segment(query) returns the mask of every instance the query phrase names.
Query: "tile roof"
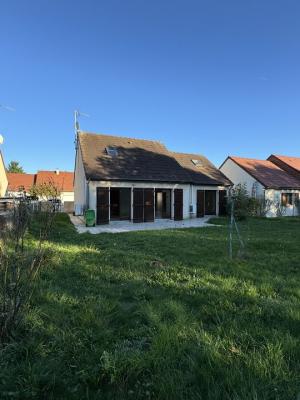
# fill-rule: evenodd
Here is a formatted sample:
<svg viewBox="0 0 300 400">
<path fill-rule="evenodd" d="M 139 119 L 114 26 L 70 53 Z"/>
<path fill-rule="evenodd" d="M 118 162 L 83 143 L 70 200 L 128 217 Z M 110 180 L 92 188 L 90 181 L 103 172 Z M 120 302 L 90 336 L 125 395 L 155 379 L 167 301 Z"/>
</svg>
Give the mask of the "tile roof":
<svg viewBox="0 0 300 400">
<path fill-rule="evenodd" d="M 8 191 L 17 192 L 20 190 L 30 191 L 28 190 L 34 185 L 35 181 L 35 174 L 17 173 L 9 173 L 8 171 L 7 175 L 8 183 Z"/>
<path fill-rule="evenodd" d="M 278 160 L 282 162 L 288 166 L 288 167 L 292 168 L 300 173 L 300 157 L 296 157 L 277 155 L 272 155 L 267 159 L 269 160 L 275 163 L 276 163 L 276 160 Z"/>
<path fill-rule="evenodd" d="M 96 180 L 113 180 L 136 181 L 169 182 L 179 183 L 218 184 L 224 181 L 224 177 L 205 157 L 170 152 L 162 143 L 155 141 L 137 139 L 84 132 L 80 132 L 78 136 L 86 177 L 87 179 Z M 205 165 L 201 170 L 197 169 L 193 170 L 191 159 L 187 163 L 186 158 L 191 156 L 196 157 L 200 157 Z M 107 151 L 110 147 L 113 151 L 110 156 Z"/>
<path fill-rule="evenodd" d="M 40 170 L 42 171 L 38 171 L 36 175 L 36 179 L 35 183 L 38 185 L 40 184 L 51 183 L 59 189 L 60 191 L 65 192 L 72 192 L 74 191 L 73 184 L 74 173 L 73 172 L 61 171 L 46 171 Z"/>
<path fill-rule="evenodd" d="M 204 156 L 196 154 L 180 153 L 172 152 L 173 155 L 179 164 L 183 167 L 190 177 L 190 181 L 195 184 L 208 185 L 232 185 L 232 182 Z"/>
<path fill-rule="evenodd" d="M 73 179 L 74 175 L 73 172 L 59 171 L 59 175 L 54 171 L 38 171 L 37 174 L 15 173 L 7 173 L 8 183 L 8 190 L 13 192 L 17 192 L 20 188 L 24 188 L 27 193 L 31 187 L 35 184 L 42 184 L 51 182 L 56 186 L 63 192 L 73 192 Z"/>
<path fill-rule="evenodd" d="M 177 182 L 188 182 L 189 177 L 169 152 L 164 145 L 156 141 L 145 140 L 98 134 L 93 134 L 82 131 L 79 135 L 79 141 L 82 154 L 83 162 L 87 179 L 96 180 L 115 180 L 138 181 Z M 113 156 L 108 155 L 106 150 L 109 146 L 117 150 L 117 155 Z"/>
<path fill-rule="evenodd" d="M 227 158 L 232 160 L 252 176 L 266 188 L 281 189 L 300 189 L 300 180 L 289 174 L 270 161 L 266 160 L 259 160 L 255 159 L 245 158 L 231 156 Z"/>
</svg>

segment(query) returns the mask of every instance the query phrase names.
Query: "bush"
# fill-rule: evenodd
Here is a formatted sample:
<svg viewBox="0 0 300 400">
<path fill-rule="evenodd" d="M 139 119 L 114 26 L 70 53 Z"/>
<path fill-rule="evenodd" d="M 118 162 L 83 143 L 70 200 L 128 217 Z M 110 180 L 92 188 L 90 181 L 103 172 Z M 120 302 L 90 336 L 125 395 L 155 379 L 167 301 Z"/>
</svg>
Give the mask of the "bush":
<svg viewBox="0 0 300 400">
<path fill-rule="evenodd" d="M 237 220 L 243 220 L 250 216 L 265 216 L 267 211 L 266 202 L 264 199 L 259 199 L 249 196 L 245 184 L 237 184 L 232 190 L 231 195 L 231 199 L 234 199 L 234 215 Z M 228 203 L 229 211 L 230 215 L 231 202 L 230 198 Z"/>
<path fill-rule="evenodd" d="M 20 323 L 24 310 L 29 304 L 34 287 L 34 283 L 41 267 L 47 263 L 48 255 L 49 251 L 44 243 L 48 236 L 52 225 L 54 214 L 53 208 L 42 212 L 33 212 L 30 202 L 22 200 L 15 204 L 9 219 L 4 225 L 0 232 L 0 344 L 6 342 L 13 336 L 16 329 Z M 29 226 L 35 222 L 39 223 L 39 232 L 37 246 L 33 248 L 30 243 L 27 233 Z"/>
</svg>

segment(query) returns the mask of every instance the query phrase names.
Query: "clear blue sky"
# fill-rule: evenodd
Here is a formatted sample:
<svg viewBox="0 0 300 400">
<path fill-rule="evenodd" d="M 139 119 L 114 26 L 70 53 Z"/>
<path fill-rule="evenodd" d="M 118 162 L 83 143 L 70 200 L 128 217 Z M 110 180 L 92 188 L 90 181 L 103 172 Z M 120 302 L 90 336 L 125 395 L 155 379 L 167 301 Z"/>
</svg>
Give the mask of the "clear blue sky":
<svg viewBox="0 0 300 400">
<path fill-rule="evenodd" d="M 180 0 L 92 0 L 2 0 L 0 16 L 0 103 L 15 107 L 16 112 L 0 111 L 0 130 L 6 138 L 2 148 L 6 162 L 18 159 L 28 173 L 40 169 L 72 169 L 74 164 L 73 127 L 73 111 L 76 107 L 92 116 L 81 120 L 81 129 L 98 132 L 159 140 L 175 151 L 202 153 L 219 165 L 228 154 L 264 158 L 272 152 L 300 156 L 300 0 L 254 0 L 248 1 Z"/>
</svg>

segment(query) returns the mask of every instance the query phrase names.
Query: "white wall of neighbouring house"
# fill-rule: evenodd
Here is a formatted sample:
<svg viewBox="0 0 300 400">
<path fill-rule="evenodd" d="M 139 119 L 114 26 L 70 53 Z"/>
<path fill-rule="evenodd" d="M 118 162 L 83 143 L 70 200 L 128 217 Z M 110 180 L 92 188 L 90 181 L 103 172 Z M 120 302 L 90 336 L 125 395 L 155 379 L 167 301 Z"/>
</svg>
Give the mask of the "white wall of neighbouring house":
<svg viewBox="0 0 300 400">
<path fill-rule="evenodd" d="M 282 194 L 285 193 L 293 193 L 298 194 L 299 197 L 300 195 L 300 191 L 298 190 L 294 190 L 284 189 L 286 190 L 267 189 L 265 192 L 265 198 L 266 200 L 270 200 L 271 204 L 271 206 L 267 214 L 267 217 L 288 216 L 296 216 L 300 215 L 299 210 L 299 209 L 295 204 L 293 205 L 288 205 L 284 207 L 282 207 L 282 215 L 278 214 L 278 207 L 281 203 Z"/>
<path fill-rule="evenodd" d="M 80 146 L 78 144 L 78 148 L 76 154 L 75 166 L 74 185 L 74 207 L 75 215 L 82 215 L 87 207 L 87 183 L 83 163 Z"/>
<path fill-rule="evenodd" d="M 0 150 L 0 197 L 4 197 L 6 193 L 8 184 L 8 180 L 7 178 L 6 171 L 4 163 L 3 157 Z"/>
<path fill-rule="evenodd" d="M 220 168 L 221 172 L 236 185 L 241 184 L 245 184 L 247 191 L 250 196 L 252 195 L 253 186 L 256 185 L 256 196 L 261 198 L 264 194 L 264 186 L 254 178 L 238 165 L 233 161 L 229 157 Z"/>
<path fill-rule="evenodd" d="M 61 192 L 60 197 L 62 202 L 68 201 L 69 202 L 74 201 L 74 192 Z"/>
</svg>

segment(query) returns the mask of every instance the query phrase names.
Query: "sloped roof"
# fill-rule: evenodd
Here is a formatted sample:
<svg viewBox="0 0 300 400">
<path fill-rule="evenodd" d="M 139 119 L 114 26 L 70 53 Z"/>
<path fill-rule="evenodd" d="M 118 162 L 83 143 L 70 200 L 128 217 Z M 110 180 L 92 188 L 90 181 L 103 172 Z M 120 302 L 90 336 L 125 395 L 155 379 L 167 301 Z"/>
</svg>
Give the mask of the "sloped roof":
<svg viewBox="0 0 300 400">
<path fill-rule="evenodd" d="M 268 159 L 273 162 L 275 162 L 274 158 L 284 163 L 289 167 L 292 168 L 300 173 L 300 157 L 295 157 L 279 155 L 274 155 L 272 154 Z"/>
<path fill-rule="evenodd" d="M 300 180 L 289 174 L 270 161 L 266 160 L 261 160 L 231 156 L 227 158 L 232 160 L 247 172 L 259 182 L 266 188 L 281 189 L 300 189 Z"/>
<path fill-rule="evenodd" d="M 219 185 L 223 185 L 227 186 L 232 185 L 232 182 L 204 156 L 196 154 L 182 153 L 172 152 L 173 155 L 179 164 L 183 167 L 190 177 L 190 181 L 196 184 Z"/>
<path fill-rule="evenodd" d="M 58 176 L 55 171 L 38 171 L 38 174 L 16 173 L 7 173 L 8 183 L 8 190 L 13 192 L 17 192 L 21 189 L 28 192 L 31 187 L 35 184 L 43 184 L 51 182 L 56 186 L 62 191 L 67 192 L 73 192 L 73 178 L 74 174 L 72 172 L 60 171 Z"/>
<path fill-rule="evenodd" d="M 35 181 L 35 174 L 17 173 L 7 173 L 8 185 L 8 190 L 13 192 L 17 192 L 20 190 L 30 191 L 28 190 L 34 185 Z"/>
<path fill-rule="evenodd" d="M 42 170 L 37 172 L 36 176 L 36 180 L 35 182 L 37 185 L 51 183 L 61 191 L 64 192 L 72 192 L 74 191 L 73 184 L 74 173 L 73 172 L 61 171 L 44 171 Z"/>
<path fill-rule="evenodd" d="M 188 182 L 189 177 L 169 152 L 164 145 L 156 141 L 145 140 L 114 136 L 82 132 L 78 134 L 85 172 L 87 179 L 96 180 L 115 180 L 138 181 L 177 182 Z M 113 156 L 108 155 L 106 149 L 111 147 L 117 150 L 117 155 Z"/>
<path fill-rule="evenodd" d="M 160 142 L 154 141 L 115 136 L 84 132 L 80 132 L 78 136 L 86 177 L 87 179 L 96 180 L 144 181 L 163 182 L 186 183 L 205 184 L 231 184 L 205 157 L 171 152 Z M 193 170 L 191 159 L 199 157 L 205 165 L 201 169 L 197 168 Z M 109 149 L 115 150 L 115 154 L 109 155 L 108 153 Z"/>
</svg>

